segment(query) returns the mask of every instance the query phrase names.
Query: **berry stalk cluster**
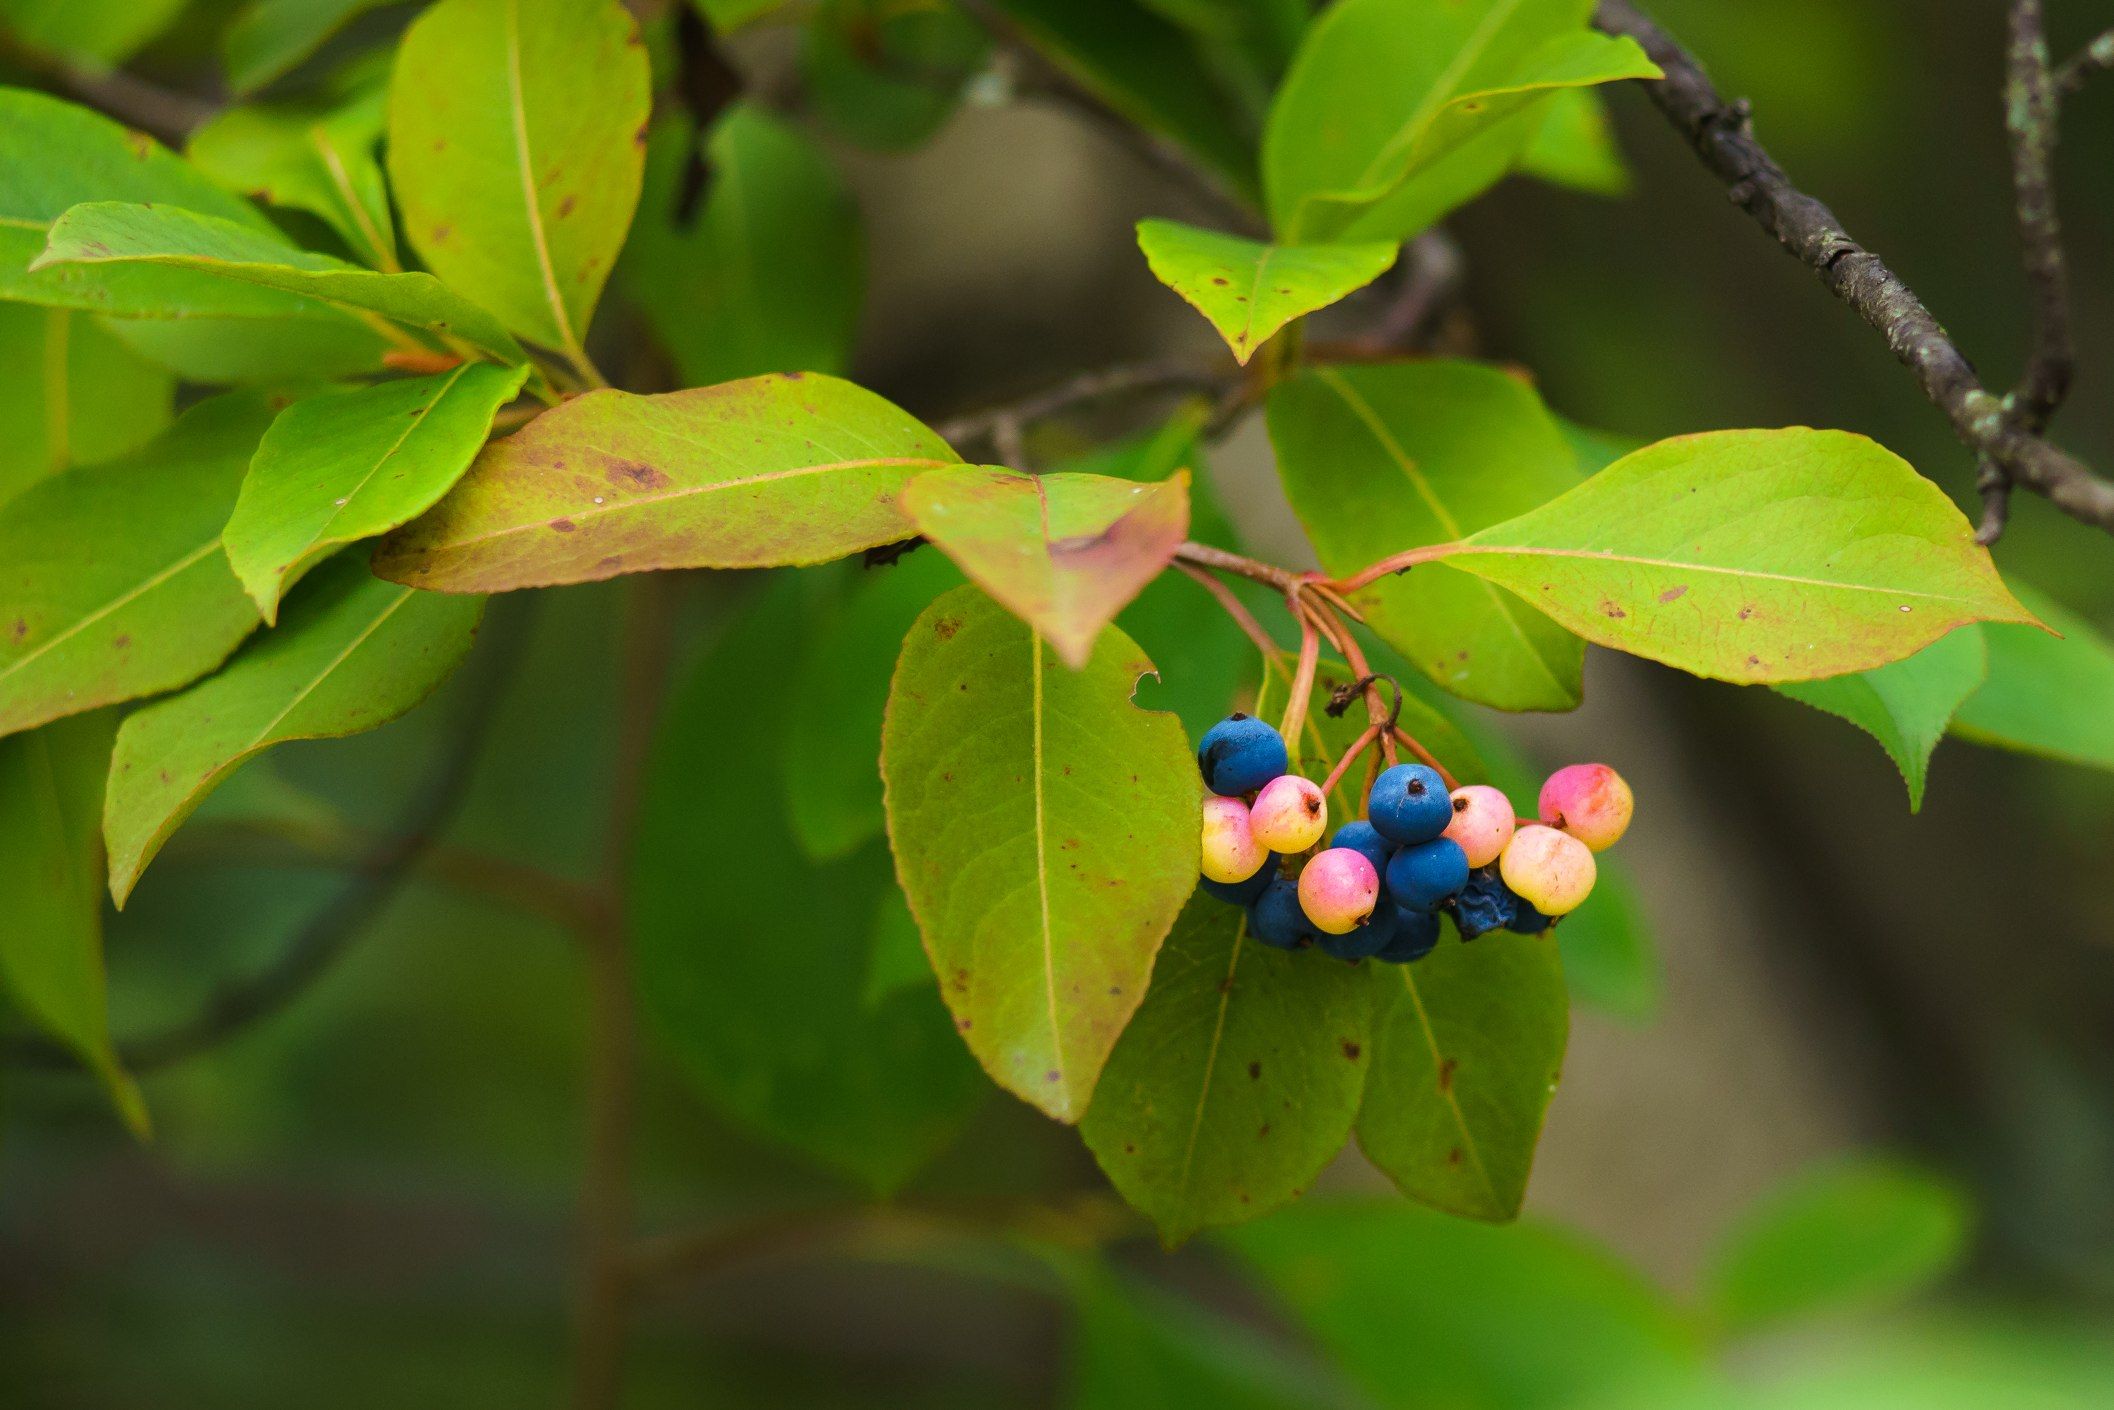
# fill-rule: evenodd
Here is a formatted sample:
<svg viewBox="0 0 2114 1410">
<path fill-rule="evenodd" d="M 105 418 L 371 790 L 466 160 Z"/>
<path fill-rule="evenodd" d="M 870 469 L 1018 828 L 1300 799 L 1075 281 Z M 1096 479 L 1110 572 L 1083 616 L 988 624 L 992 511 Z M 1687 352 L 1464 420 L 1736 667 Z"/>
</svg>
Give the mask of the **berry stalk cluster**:
<svg viewBox="0 0 2114 1410">
<path fill-rule="evenodd" d="M 1323 787 L 1291 771 L 1284 736 L 1265 722 L 1236 712 L 1205 733 L 1197 758 L 1206 789 L 1200 858 L 1204 890 L 1247 911 L 1250 934 L 1281 950 L 1313 947 L 1344 961 L 1415 962 L 1436 946 L 1441 914 L 1450 914 L 1464 941 L 1498 929 L 1538 935 L 1585 901 L 1597 878 L 1594 854 L 1614 844 L 1627 829 L 1634 807 L 1632 790 L 1616 771 L 1603 764 L 1573 764 L 1553 773 L 1540 790 L 1537 820 L 1521 820 L 1503 791 L 1483 784 L 1451 789 L 1438 769 L 1425 763 L 1395 765 L 1380 771 L 1368 791 L 1365 818 L 1343 823 L 1322 849 L 1329 811 Z"/>
</svg>

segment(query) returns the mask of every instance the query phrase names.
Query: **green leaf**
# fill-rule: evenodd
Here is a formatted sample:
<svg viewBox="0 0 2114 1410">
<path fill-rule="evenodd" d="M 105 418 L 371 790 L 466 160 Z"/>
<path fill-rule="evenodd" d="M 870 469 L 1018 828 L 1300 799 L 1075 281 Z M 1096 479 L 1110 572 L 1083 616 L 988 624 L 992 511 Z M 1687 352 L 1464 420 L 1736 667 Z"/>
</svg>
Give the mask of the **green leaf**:
<svg viewBox="0 0 2114 1410">
<path fill-rule="evenodd" d="M 135 354 L 188 382 L 279 388 L 294 387 L 384 371 L 386 357 L 401 346 L 377 327 L 320 304 L 308 303 L 305 309 L 290 316 L 268 318 L 193 316 L 178 318 L 105 318 L 101 325 Z"/>
<path fill-rule="evenodd" d="M 438 0 L 410 26 L 398 51 L 390 98 L 387 166 L 410 242 L 437 276 L 494 312 L 515 334 L 578 359 L 600 292 L 622 246 L 639 196 L 650 94 L 648 63 L 634 20 L 617 0 Z"/>
<path fill-rule="evenodd" d="M 994 1080 L 1061 1121 L 1082 1117 L 1108 1054 L 1144 995 L 1155 955 L 1196 881 L 1200 802 L 1189 746 L 1174 716 L 1134 709 L 1130 695 L 1151 664 L 1120 631 L 1108 631 L 1085 669 L 1067 672 L 1027 627 L 971 586 L 935 601 L 910 629 L 892 686 L 881 749 L 889 828 L 900 876 L 960 1032 Z"/>
<path fill-rule="evenodd" d="M 806 854 L 819 861 L 843 857 L 884 832 L 883 788 L 877 762 L 890 680 L 901 644 L 914 621 L 937 596 L 962 584 L 962 575 L 948 558 L 934 551 L 918 551 L 889 566 L 861 570 L 840 604 L 810 632 L 785 705 L 789 732 L 783 783 L 792 828 Z"/>
<path fill-rule="evenodd" d="M 396 270 L 396 241 L 388 196 L 376 154 L 384 120 L 386 92 L 372 86 L 341 103 L 242 106 L 227 109 L 195 131 L 185 146 L 190 161 L 215 179 L 278 206 L 308 211 L 328 223 L 360 262 L 384 270 Z"/>
<path fill-rule="evenodd" d="M 137 357 L 95 320 L 71 311 L 0 303 L 0 504 L 35 482 L 75 464 L 93 463 L 130 450 L 161 431 L 169 421 L 173 382 L 167 374 Z"/>
<path fill-rule="evenodd" d="M 987 61 L 990 43 L 984 28 L 949 2 L 904 5 L 889 0 L 823 0 L 802 31 L 800 63 L 808 100 L 819 117 L 850 139 L 881 150 L 907 150 L 929 139 L 953 112 L 974 75 Z"/>
<path fill-rule="evenodd" d="M 222 781 L 249 759 L 278 743 L 358 734 L 393 720 L 423 701 L 453 670 L 470 648 L 484 600 L 422 593 L 373 578 L 356 555 L 344 555 L 316 573 L 277 629 L 260 635 L 222 671 L 187 690 L 134 711 L 119 730 L 104 813 L 112 898 L 122 907 L 140 875 L 168 838 Z"/>
<path fill-rule="evenodd" d="M 322 44 L 359 14 L 386 4 L 389 0 L 251 0 L 224 32 L 222 45 L 231 91 L 243 97 L 275 81 L 311 56 Z"/>
<path fill-rule="evenodd" d="M 1951 500 L 1898 457 L 1865 437 L 1843 432 L 1793 428 L 1705 433 L 1666 440 L 1628 456 L 1542 508 L 1469 536 L 1450 563 L 1510 588 L 1586 639 L 1702 675 L 1746 684 L 1819 678 L 1867 669 L 1910 655 L 1960 625 L 1977 620 L 2031 623 Z"/>
<path fill-rule="evenodd" d="M 1579 484 L 1573 453 L 1532 388 L 1493 368 L 1455 361 L 1312 369 L 1273 389 L 1268 404 L 1269 427 L 1286 491 L 1324 567 L 1340 576 L 1413 546 L 1451 541 L 1531 509 Z M 1355 596 L 1375 631 L 1440 686 L 1467 699 L 1508 710 L 1574 708 L 1581 698 L 1582 642 L 1512 594 L 1443 563 L 1382 579 Z"/>
<path fill-rule="evenodd" d="M 35 1025 L 76 1052 L 103 1082 L 128 1125 L 143 1138 L 148 1133 L 148 1115 L 137 1088 L 121 1068 L 108 1033 L 102 927 L 103 863 L 98 825 L 116 720 L 113 714 L 97 713 L 60 721 L 37 730 L 0 739 L 0 896 L 6 896 L 7 923 L 0 926 L 0 988 Z"/>
<path fill-rule="evenodd" d="M 1568 1002 L 1555 938 L 1499 932 L 1466 944 L 1449 934 L 1426 958 L 1409 965 L 1376 967 L 1375 980 L 1381 990 L 1371 1069 L 1356 1129 L 1362 1151 L 1409 1197 L 1450 1213 L 1488 1221 L 1512 1220 L 1521 1207 L 1544 1117 L 1559 1078 L 1568 1034 Z"/>
<path fill-rule="evenodd" d="M 917 530 L 958 564 L 987 593 L 1021 617 L 1075 670 L 1084 667 L 1103 628 L 1166 567 L 1189 531 L 1188 472 L 1181 469 L 1157 485 L 1077 472 L 1028 475 L 998 467 L 960 466 L 930 471 L 911 481 L 902 494 L 902 508 Z"/>
<path fill-rule="evenodd" d="M 1495 1410 L 1581 1405 L 1599 1393 L 1703 1368 L 1705 1359 L 1699 1340 L 1667 1297 L 1605 1250 L 1566 1229 L 1530 1222 L 1500 1228 L 1475 1224 L 1394 1202 L 1311 1199 L 1274 1217 L 1216 1236 L 1266 1283 L 1323 1351 L 1382 1405 L 1409 1407 L 1490 1407 Z M 1593 1404 L 1630 1406 L 1640 1403 L 1617 1394 Z"/>
<path fill-rule="evenodd" d="M 274 236 L 260 235 L 232 222 L 168 207 L 96 202 L 73 207 L 52 226 L 47 250 L 32 267 L 37 270 L 66 265 L 158 268 L 216 282 L 301 297 L 295 307 L 313 301 L 358 315 L 372 314 L 461 343 L 508 363 L 524 361 L 521 349 L 491 315 L 425 272 L 381 273 L 295 247 Z M 159 310 L 164 316 L 179 316 L 184 308 L 172 304 Z M 129 311 L 153 314 L 157 309 L 134 304 Z"/>
<path fill-rule="evenodd" d="M 1920 810 L 1931 755 L 1959 706 L 1983 684 L 1988 668 L 1982 628 L 1966 627 L 1952 632 L 1909 657 L 1856 674 L 1774 686 L 1784 695 L 1849 721 L 1876 739 L 1900 771 L 1908 790 L 1911 812 Z"/>
<path fill-rule="evenodd" d="M 258 625 L 257 613 L 228 566 L 218 541 L 252 452 L 270 420 L 270 407 L 260 396 L 228 395 L 195 406 L 168 433 L 116 462 L 70 470 L 30 488 L 0 509 L 0 735 L 106 704 L 175 688 L 214 668 Z"/>
<path fill-rule="evenodd" d="M 1329 305 L 1372 282 L 1394 264 L 1399 251 L 1393 243 L 1288 246 L 1266 244 L 1165 220 L 1147 220 L 1138 224 L 1138 241 L 1155 276 L 1203 313 L 1225 339 L 1239 363 L 1245 365 L 1255 349 L 1292 320 Z"/>
<path fill-rule="evenodd" d="M 166 30 L 189 0 L 0 0 L 0 30 L 21 47 L 94 71 L 117 67 Z"/>
<path fill-rule="evenodd" d="M 1633 180 L 1616 141 L 1608 113 L 1598 94 L 1587 88 L 1561 90 L 1547 100 L 1545 113 L 1534 136 L 1520 157 L 1519 170 L 1542 180 L 1589 194 L 1613 197 L 1628 194 Z"/>
<path fill-rule="evenodd" d="M 642 210 L 621 269 L 626 291 L 688 385 L 699 386 L 777 371 L 841 372 L 849 361 L 863 290 L 863 251 L 854 202 L 824 153 L 796 129 L 751 104 L 731 108 L 713 130 L 706 152 L 710 174 L 703 205 L 687 223 L 681 208 L 683 180 L 695 139 L 686 123 L 663 123 L 649 145 Z"/>
<path fill-rule="evenodd" d="M 909 529 L 894 501 L 910 478 L 958 459 L 935 434 L 880 397 L 839 379 L 795 373 L 653 396 L 604 390 L 577 397 L 489 447 L 434 511 L 383 541 L 376 571 L 410 585 L 441 591 L 492 591 L 603 579 L 621 573 L 679 567 L 758 567 L 817 563 L 903 538 Z"/>
<path fill-rule="evenodd" d="M 436 376 L 388 382 L 298 402 L 280 414 L 261 441 L 222 539 L 231 564 L 268 624 L 275 620 L 281 595 L 311 564 L 343 545 L 379 535 L 414 519 L 437 502 L 465 471 L 484 443 L 495 412 L 519 391 L 528 369 L 470 362 Z"/>
<path fill-rule="evenodd" d="M 2029 585 L 2013 585 L 2022 603 L 2060 637 L 2030 627 L 1992 624 L 1983 628 L 1988 654 L 1988 680 L 1954 715 L 1951 732 L 1968 740 L 2091 767 L 2114 770 L 2114 648 L 2114 644 L 2090 622 Z"/>
<path fill-rule="evenodd" d="M 875 841 L 830 864 L 809 863 L 796 844 L 775 786 L 788 736 L 781 712 L 763 699 L 802 628 L 797 582 L 780 582 L 699 665 L 672 703 L 654 750 L 632 876 L 631 902 L 641 995 L 662 1036 L 697 1089 L 718 1109 L 883 1193 L 897 1188 L 952 1139 L 988 1089 L 954 1037 L 922 956 L 910 945 L 926 981 L 873 999 L 868 973 L 877 913 L 893 890 L 886 851 Z M 740 842 L 730 845 L 725 819 L 742 817 Z"/>
<path fill-rule="evenodd" d="M 1273 104 L 1263 142 L 1263 178 L 1275 231 L 1285 241 L 1407 239 L 1503 177 L 1538 133 L 1550 94 L 1630 77 L 1655 79 L 1660 73 L 1633 41 L 1588 30 L 1593 0 L 1342 0 L 1312 25 Z"/>
<path fill-rule="evenodd" d="M 1206 1227 L 1244 1222 L 1298 1198 L 1343 1146 L 1356 1116 L 1368 1066 L 1374 991 L 1366 971 L 1313 952 L 1288 953 L 1264 947 L 1247 936 L 1245 911 L 1199 892 L 1192 897 L 1160 952 L 1147 996 L 1114 1048 L 1080 1130 L 1084 1140 L 1124 1199 L 1151 1217 L 1170 1248 Z"/>
<path fill-rule="evenodd" d="M 1706 1277 L 1708 1306 L 1725 1327 L 1739 1330 L 1898 1300 L 1929 1285 L 1955 1266 L 1964 1252 L 1969 1222 L 1968 1202 L 1954 1185 L 1920 1170 L 1889 1160 L 1866 1158 L 1813 1170 L 1768 1195 L 1738 1221 L 1715 1254 Z"/>
<path fill-rule="evenodd" d="M 1317 1395 L 1316 1376 L 1293 1364 L 1245 1324 L 1238 1324 L 1137 1281 L 1099 1260 L 1070 1259 L 1067 1279 L 1075 1317 L 1064 1404 L 1078 1410 L 1163 1410 L 1175 1406 L 1207 1406 L 1214 1410 L 1312 1410 L 1316 1405 L 1340 1403 L 1337 1397 Z"/>
<path fill-rule="evenodd" d="M 1254 193 L 1254 143 L 1196 47 L 1182 30 L 1128 0 L 996 0 L 994 5 L 1050 60 L 1124 118 L 1182 144 L 1244 196 Z"/>
</svg>

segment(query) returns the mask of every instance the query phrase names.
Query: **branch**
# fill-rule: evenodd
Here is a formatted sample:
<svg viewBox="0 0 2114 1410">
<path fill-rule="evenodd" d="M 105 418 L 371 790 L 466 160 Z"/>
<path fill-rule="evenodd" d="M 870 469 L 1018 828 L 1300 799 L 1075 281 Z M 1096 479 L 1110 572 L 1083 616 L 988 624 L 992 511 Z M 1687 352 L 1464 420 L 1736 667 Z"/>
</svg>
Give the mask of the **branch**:
<svg viewBox="0 0 2114 1410">
<path fill-rule="evenodd" d="M 2079 91 L 2088 80 L 2097 73 L 2114 70 L 2114 30 L 2110 30 L 2098 36 L 2083 50 L 2059 67 L 2054 73 L 2054 84 L 2058 98 L 2066 98 Z"/>
<path fill-rule="evenodd" d="M 1167 360 L 1113 366 L 1086 371 L 1016 401 L 951 420 L 936 427 L 943 440 L 955 445 L 988 437 L 1001 445 L 1017 438 L 1026 425 L 1101 400 L 1133 393 L 1223 393 L 1240 379 L 1238 372 L 1228 367 L 1206 366 L 1191 362 Z"/>
<path fill-rule="evenodd" d="M 217 105 L 197 95 L 163 87 L 117 69 L 93 69 L 37 52 L 0 32 L 0 55 L 34 74 L 71 97 L 178 148 L 191 132 L 218 113 Z"/>
<path fill-rule="evenodd" d="M 2011 482 L 2034 491 L 2079 521 L 2114 534 L 2114 486 L 2016 420 L 2005 400 L 1985 389 L 1973 368 L 1921 301 L 1877 256 L 1854 240 L 1826 204 L 1796 188 L 1752 135 L 1746 103 L 1728 104 L 1717 92 L 1695 59 L 1627 0 L 1600 0 L 1594 23 L 1605 32 L 1634 38 L 1667 76 L 1644 84 L 1647 94 L 1727 188 L 1731 198 L 1884 338 L 1899 360 L 1911 370 L 1927 398 L 1945 414 L 1959 439 Z"/>
</svg>

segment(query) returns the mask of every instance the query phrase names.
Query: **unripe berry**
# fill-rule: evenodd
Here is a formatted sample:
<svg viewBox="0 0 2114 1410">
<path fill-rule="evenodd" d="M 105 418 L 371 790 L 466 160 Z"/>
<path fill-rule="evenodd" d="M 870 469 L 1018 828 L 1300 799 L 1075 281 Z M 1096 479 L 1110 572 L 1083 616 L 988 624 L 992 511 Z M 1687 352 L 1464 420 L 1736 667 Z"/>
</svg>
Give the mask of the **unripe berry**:
<svg viewBox="0 0 2114 1410">
<path fill-rule="evenodd" d="M 1383 874 L 1388 861 L 1396 849 L 1394 844 L 1385 839 L 1366 820 L 1354 820 L 1339 827 L 1330 841 L 1330 846 L 1358 851 L 1372 863 L 1376 871 Z"/>
<path fill-rule="evenodd" d="M 1456 900 L 1453 910 L 1456 925 L 1464 941 L 1471 941 L 1485 934 L 1509 925 L 1515 918 L 1518 898 L 1502 880 L 1495 865 L 1476 871 Z"/>
<path fill-rule="evenodd" d="M 1271 881 L 1280 877 L 1275 855 L 1266 858 L 1265 864 L 1246 880 L 1233 883 L 1221 883 L 1206 877 L 1200 880 L 1200 889 L 1219 900 L 1245 908 L 1262 894 Z"/>
<path fill-rule="evenodd" d="M 1210 728 L 1199 743 L 1198 762 L 1206 787 L 1214 794 L 1230 795 L 1251 793 L 1288 771 L 1289 755 L 1284 741 L 1276 729 L 1262 721 L 1237 712 Z"/>
<path fill-rule="evenodd" d="M 1437 771 L 1423 764 L 1399 765 L 1384 770 L 1375 781 L 1368 798 L 1368 817 L 1381 836 L 1402 845 L 1426 842 L 1442 835 L 1454 815 L 1443 780 Z"/>
<path fill-rule="evenodd" d="M 1441 931 L 1436 913 L 1409 911 L 1383 902 L 1383 910 L 1391 911 L 1394 934 L 1389 941 L 1374 957 L 1380 961 L 1392 963 L 1409 963 L 1422 958 L 1436 946 Z"/>
<path fill-rule="evenodd" d="M 1400 849 L 1391 860 L 1386 871 L 1387 896 L 1396 904 L 1412 910 L 1433 911 L 1462 891 L 1469 881 L 1470 870 L 1465 853 L 1458 843 L 1443 837 L 1428 842 Z"/>
<path fill-rule="evenodd" d="M 1554 772 L 1544 784 L 1539 794 L 1538 813 L 1542 821 L 1578 839 L 1594 852 L 1605 850 L 1621 839 L 1631 820 L 1635 803 L 1630 786 L 1616 771 L 1602 763 L 1571 764 Z"/>
<path fill-rule="evenodd" d="M 1308 850 L 1321 840 L 1327 825 L 1327 804 L 1317 784 L 1301 776 L 1285 774 L 1264 785 L 1250 810 L 1250 832 L 1255 841 L 1269 851 L 1288 854 Z"/>
<path fill-rule="evenodd" d="M 1319 853 L 1307 863 L 1298 881 L 1299 900 L 1306 916 L 1316 929 L 1328 935 L 1345 935 L 1356 929 L 1369 918 L 1379 897 L 1380 883 L 1377 872 L 1362 854 L 1347 848 L 1332 848 Z"/>
<path fill-rule="evenodd" d="M 1314 941 L 1319 935 L 1301 909 L 1298 885 L 1290 879 L 1275 876 L 1248 908 L 1249 933 L 1261 943 L 1279 949 L 1291 950 Z"/>
<path fill-rule="evenodd" d="M 1585 900 L 1593 887 L 1597 870 L 1592 851 L 1576 837 L 1548 826 L 1530 825 L 1518 830 L 1500 858 L 1500 874 L 1505 885 L 1531 906 L 1552 918 L 1567 914 Z"/>
<path fill-rule="evenodd" d="M 1230 883 L 1245 881 L 1261 870 L 1270 852 L 1252 836 L 1248 806 L 1239 798 L 1214 796 L 1206 799 L 1203 805 L 1201 868 L 1204 877 L 1215 882 Z"/>
<path fill-rule="evenodd" d="M 1486 785 L 1471 785 L 1454 790 L 1450 799 L 1453 814 L 1443 835 L 1461 845 L 1472 869 L 1487 866 L 1496 861 L 1515 830 L 1515 813 L 1509 798 L 1499 789 Z"/>
</svg>

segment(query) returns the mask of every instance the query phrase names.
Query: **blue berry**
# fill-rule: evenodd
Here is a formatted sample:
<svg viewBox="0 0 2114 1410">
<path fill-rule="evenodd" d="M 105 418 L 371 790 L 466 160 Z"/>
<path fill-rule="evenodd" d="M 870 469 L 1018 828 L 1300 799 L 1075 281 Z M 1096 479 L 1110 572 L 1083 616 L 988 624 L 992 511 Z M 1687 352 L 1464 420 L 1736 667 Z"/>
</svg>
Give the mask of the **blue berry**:
<svg viewBox="0 0 2114 1410">
<path fill-rule="evenodd" d="M 1438 919 L 1435 913 L 1404 910 L 1398 907 L 1391 907 L 1395 917 L 1396 931 L 1390 942 L 1375 955 L 1376 960 L 1392 963 L 1408 963 L 1422 958 L 1436 946 L 1440 930 Z"/>
<path fill-rule="evenodd" d="M 1553 922 L 1553 918 L 1541 912 L 1514 892 L 1515 915 L 1505 928 L 1520 934 L 1531 935 L 1540 934 L 1548 929 Z"/>
<path fill-rule="evenodd" d="M 1414 910 L 1433 911 L 1459 893 L 1469 884 L 1470 871 L 1464 850 L 1451 839 L 1442 837 L 1431 841 L 1401 848 L 1389 862 L 1385 877 L 1387 894 L 1397 905 Z"/>
<path fill-rule="evenodd" d="M 1301 905 L 1296 882 L 1278 875 L 1248 907 L 1250 933 L 1263 944 L 1280 949 L 1296 949 L 1319 938 L 1319 933 L 1307 918 Z"/>
<path fill-rule="evenodd" d="M 1518 899 L 1504 883 L 1493 865 L 1472 873 L 1467 885 L 1457 898 L 1454 909 L 1456 923 L 1463 940 L 1473 940 L 1484 934 L 1510 925 L 1515 916 Z"/>
<path fill-rule="evenodd" d="M 1208 877 L 1200 877 L 1200 889 L 1219 900 L 1245 907 L 1262 894 L 1271 881 L 1279 877 L 1279 858 L 1273 853 L 1255 874 L 1243 881 L 1231 883 L 1216 882 Z"/>
<path fill-rule="evenodd" d="M 1395 850 L 1395 845 L 1383 837 L 1368 821 L 1356 820 L 1340 826 L 1329 842 L 1332 848 L 1345 848 L 1359 852 L 1371 862 L 1378 874 L 1384 875 L 1389 861 Z"/>
<path fill-rule="evenodd" d="M 1374 956 L 1394 940 L 1399 932 L 1399 909 L 1382 900 L 1367 921 L 1348 933 L 1340 935 L 1321 934 L 1317 943 L 1322 952 L 1340 960 L 1355 962 Z"/>
<path fill-rule="evenodd" d="M 1213 795 L 1233 796 L 1252 792 L 1289 771 L 1289 755 L 1284 741 L 1276 729 L 1264 722 L 1236 712 L 1212 727 L 1204 735 L 1198 750 L 1198 763 L 1206 786 Z"/>
<path fill-rule="evenodd" d="M 1423 764 L 1393 766 L 1380 774 L 1369 793 L 1367 812 L 1372 825 L 1384 837 L 1402 846 L 1427 842 L 1442 835 L 1453 818 L 1452 801 L 1443 779 L 1435 769 Z"/>
</svg>

